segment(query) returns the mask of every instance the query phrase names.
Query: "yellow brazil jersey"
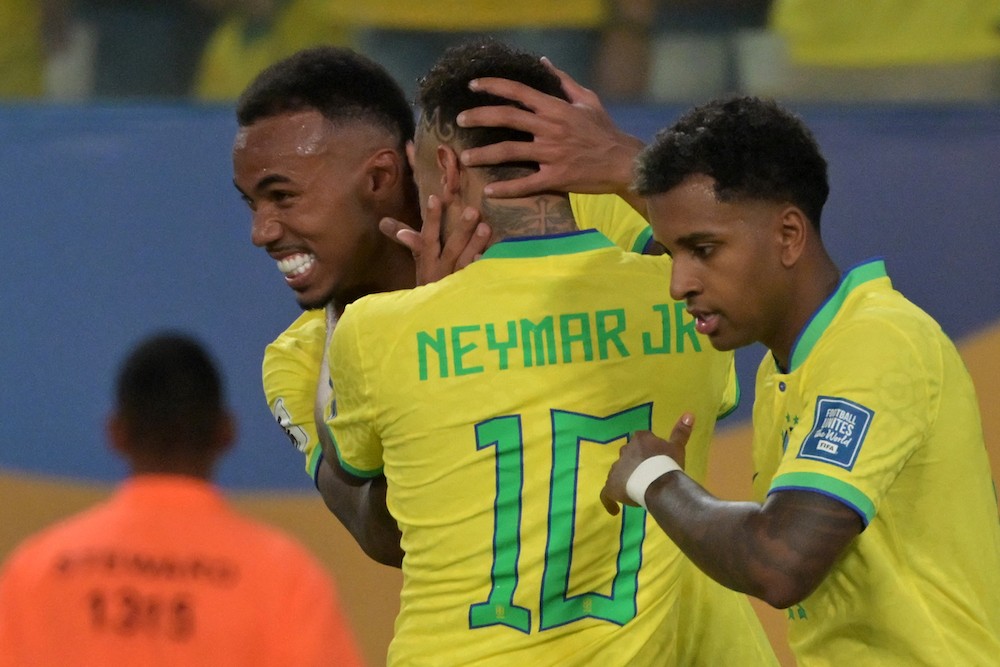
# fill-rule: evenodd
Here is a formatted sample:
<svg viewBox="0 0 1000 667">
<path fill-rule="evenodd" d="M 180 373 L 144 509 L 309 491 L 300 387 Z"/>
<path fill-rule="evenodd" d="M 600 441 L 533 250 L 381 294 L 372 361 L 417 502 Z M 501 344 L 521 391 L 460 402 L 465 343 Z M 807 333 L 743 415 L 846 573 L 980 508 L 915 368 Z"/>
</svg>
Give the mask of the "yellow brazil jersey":
<svg viewBox="0 0 1000 667">
<path fill-rule="evenodd" d="M 262 381 L 267 402 L 275 419 L 294 445 L 305 457 L 306 472 L 315 480 L 322 451 L 315 424 L 314 409 L 325 346 L 326 328 L 324 309 L 305 311 L 265 349 L 262 367 Z"/>
<path fill-rule="evenodd" d="M 959 354 L 935 321 L 893 289 L 881 260 L 854 267 L 797 339 L 787 374 L 780 371 L 768 353 L 758 371 L 754 419 L 755 494 L 759 497 L 786 489 L 812 490 L 839 500 L 857 511 L 866 526 L 818 589 L 799 605 L 788 610 L 790 643 L 801 664 L 954 665 L 994 665 L 1000 652 L 1000 525 L 973 385 Z"/>
<path fill-rule="evenodd" d="M 622 249 L 640 253 L 644 252 L 652 239 L 652 231 L 647 221 L 622 198 L 612 195 L 588 195 L 570 194 L 569 197 L 574 216 L 580 229 L 597 229 Z"/>
<path fill-rule="evenodd" d="M 315 482 L 321 451 L 314 419 L 314 409 L 321 361 L 326 348 L 324 341 L 326 333 L 323 310 L 311 310 L 303 313 L 274 341 L 265 350 L 263 362 L 263 385 L 268 405 L 276 419 L 298 449 L 304 454 L 306 471 Z M 596 228 L 623 249 L 641 252 L 652 237 L 648 222 L 625 201 L 614 195 L 571 195 L 570 200 L 578 225 L 582 228 Z"/>
<path fill-rule="evenodd" d="M 361 477 L 384 473 L 388 481 L 387 505 L 400 526 L 404 552 L 401 606 L 389 652 L 389 664 L 530 665 L 770 664 L 773 656 L 745 597 L 719 587 L 699 601 L 701 608 L 719 606 L 707 629 L 679 613 L 688 584 L 704 579 L 641 508 L 628 507 L 618 516 L 607 515 L 598 497 L 608 471 L 629 434 L 642 428 L 667 433 L 684 409 L 711 417 L 730 409 L 725 397 L 733 379 L 731 354 L 719 352 L 695 332 L 692 318 L 668 294 L 668 259 L 624 252 L 595 230 L 550 236 L 513 239 L 494 244 L 478 262 L 436 283 L 414 289 L 368 296 L 348 306 L 332 339 L 328 363 L 337 395 L 328 424 L 343 467 Z M 715 420 L 700 420 L 687 447 L 690 457 L 699 458 L 708 446 Z M 679 637 L 689 632 L 705 636 L 704 654 L 684 655 Z"/>
</svg>

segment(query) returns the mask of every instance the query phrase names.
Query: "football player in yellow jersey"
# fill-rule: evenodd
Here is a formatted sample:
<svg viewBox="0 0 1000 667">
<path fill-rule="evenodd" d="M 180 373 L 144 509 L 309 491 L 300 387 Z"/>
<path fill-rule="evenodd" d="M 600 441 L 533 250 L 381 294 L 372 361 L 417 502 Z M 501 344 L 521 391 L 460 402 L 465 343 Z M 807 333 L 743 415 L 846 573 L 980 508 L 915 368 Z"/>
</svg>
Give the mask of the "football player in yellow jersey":
<svg viewBox="0 0 1000 667">
<path fill-rule="evenodd" d="M 440 220 L 445 240 L 469 206 L 480 211 L 493 230 L 493 242 L 479 261 L 431 285 L 361 298 L 346 307 L 330 343 L 329 370 L 337 400 L 325 412 L 332 437 L 324 452 L 350 484 L 384 472 L 388 485 L 387 507 L 401 527 L 404 551 L 401 608 L 389 654 L 389 664 L 499 665 L 520 662 L 536 665 L 774 664 L 774 656 L 746 598 L 717 586 L 690 600 L 687 592 L 709 583 L 661 532 L 647 527 L 645 512 L 631 510 L 624 520 L 607 521 L 598 498 L 599 482 L 630 431 L 670 424 L 681 402 L 692 401 L 716 415 L 734 403 L 732 356 L 715 351 L 693 331 L 694 321 L 667 297 L 669 261 L 621 251 L 596 230 L 578 230 L 567 195 L 551 192 L 508 200 L 482 196 L 484 183 L 533 169 L 522 163 L 470 168 L 459 165 L 459 149 L 518 135 L 508 130 L 457 130 L 454 115 L 477 104 L 507 101 L 468 90 L 469 79 L 487 72 L 521 79 L 552 95 L 561 94 L 560 80 L 536 58 L 493 41 L 469 43 L 446 52 L 420 85 L 421 120 L 410 156 L 429 228 Z M 705 452 L 715 423 L 710 420 L 696 434 L 698 453 Z"/>
<path fill-rule="evenodd" d="M 266 348 L 262 368 L 264 392 L 271 411 L 294 445 L 305 455 L 305 471 L 316 482 L 322 463 L 322 451 L 316 427 L 314 412 L 323 356 L 326 350 L 328 329 L 326 309 L 309 309 L 301 315 Z M 621 198 L 613 195 L 578 195 L 570 193 L 570 202 L 580 228 L 595 228 L 624 250 L 639 252 L 647 251 L 651 244 L 651 230 L 644 218 Z M 395 234 L 402 227 L 398 221 L 393 221 Z M 481 249 L 474 245 L 470 253 Z"/>
<path fill-rule="evenodd" d="M 403 147 L 413 134 L 412 111 L 400 88 L 379 65 L 343 47 L 304 50 L 263 71 L 242 95 L 236 112 L 240 126 L 234 146 L 234 182 L 253 212 L 252 240 L 271 254 L 306 312 L 266 350 L 264 373 L 265 391 L 276 418 L 306 457 L 307 468 L 331 511 L 343 522 L 370 556 L 383 563 L 399 565 L 398 530 L 377 531 L 357 516 L 355 501 L 366 493 L 384 493 L 382 480 L 374 480 L 367 489 L 342 488 L 321 460 L 313 414 L 318 389 L 328 394 L 328 383 L 320 382 L 321 355 L 325 347 L 326 317 L 332 322 L 346 304 L 364 294 L 413 286 L 415 269 L 411 253 L 378 232 L 379 219 L 388 216 L 410 227 L 419 227 L 420 211 Z M 543 117 L 550 127 L 536 129 L 536 141 L 559 135 L 540 147 L 540 170 L 527 186 L 540 189 L 578 188 L 585 192 L 613 192 L 642 202 L 628 192 L 632 159 L 643 143 L 615 128 L 596 96 L 559 72 L 573 103 L 550 104 Z M 467 237 L 456 234 L 439 255 L 422 254 L 421 266 L 429 265 L 432 278 L 468 262 L 490 233 L 471 218 Z M 583 212 L 580 220 L 596 219 L 607 233 L 631 249 L 650 237 L 646 223 L 628 215 L 627 207 L 615 206 L 610 218 L 601 211 Z M 594 156 L 615 157 L 602 165 Z M 563 163 L 575 165 L 571 171 L 558 166 Z"/>
<path fill-rule="evenodd" d="M 602 497 L 613 514 L 618 503 L 645 505 L 665 531 L 700 568 L 728 587 L 788 609 L 790 645 L 801 665 L 994 665 L 1000 652 L 1000 524 L 973 383 L 955 347 L 933 319 L 893 289 L 880 259 L 839 272 L 820 239 L 820 216 L 828 194 L 827 165 L 812 135 L 797 117 L 772 102 L 737 97 L 697 107 L 659 135 L 638 160 L 637 189 L 647 200 L 654 233 L 673 256 L 671 295 L 684 300 L 699 329 L 720 350 L 730 350 L 758 340 L 770 348 L 758 370 L 754 411 L 755 502 L 724 502 L 712 496 L 680 470 L 693 415 L 681 418 L 667 442 L 645 432 L 634 437 L 610 471 Z"/>
<path fill-rule="evenodd" d="M 364 294 L 413 286 L 414 264 L 410 252 L 379 233 L 378 221 L 387 214 L 419 227 L 419 208 L 404 148 L 414 128 L 412 109 L 396 82 L 377 64 L 345 48 L 325 47 L 301 51 L 261 72 L 242 94 L 237 105 L 238 128 L 233 147 L 234 184 L 252 211 L 251 240 L 274 259 L 303 309 L 327 309 L 333 318 L 345 304 Z M 364 487 L 352 489 L 336 481 L 328 464 L 317 467 L 316 485 L 328 507 L 348 529 L 368 555 L 381 563 L 400 563 L 399 534 L 391 522 L 360 518 L 357 505 L 366 494 L 384 494 L 384 480 L 374 479 Z M 302 379 L 316 391 L 319 365 Z M 290 424 L 290 435 L 301 434 Z"/>
</svg>

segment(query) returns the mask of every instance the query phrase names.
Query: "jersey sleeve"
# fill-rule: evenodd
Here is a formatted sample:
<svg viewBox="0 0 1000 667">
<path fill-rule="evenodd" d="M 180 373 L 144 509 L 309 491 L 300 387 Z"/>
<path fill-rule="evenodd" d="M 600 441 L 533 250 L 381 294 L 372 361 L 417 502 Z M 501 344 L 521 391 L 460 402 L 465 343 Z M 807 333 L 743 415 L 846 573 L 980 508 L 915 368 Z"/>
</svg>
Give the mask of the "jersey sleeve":
<svg viewBox="0 0 1000 667">
<path fill-rule="evenodd" d="M 652 239 L 652 231 L 646 219 L 627 202 L 618 196 L 609 194 L 579 194 L 571 193 L 569 198 L 579 229 L 597 229 L 614 243 L 626 251 L 642 253 Z"/>
<path fill-rule="evenodd" d="M 332 337 L 328 358 L 328 366 L 336 397 L 326 421 L 341 467 L 356 477 L 371 478 L 382 473 L 383 464 L 381 440 L 375 429 L 375 395 L 372 379 L 372 365 L 374 360 L 370 354 L 366 357 L 360 329 L 364 318 L 361 303 L 356 302 L 346 309 Z"/>
<path fill-rule="evenodd" d="M 784 452 L 768 493 L 786 489 L 808 489 L 838 499 L 858 512 L 866 526 L 874 517 L 880 502 L 909 458 L 921 443 L 934 411 L 928 379 L 936 376 L 928 367 L 929 357 L 915 341 L 889 324 L 859 322 L 843 329 L 835 342 L 813 351 L 817 358 L 812 360 L 801 423 L 788 425 Z"/>
<path fill-rule="evenodd" d="M 315 480 L 322 450 L 317 434 L 314 412 L 315 399 L 325 341 L 325 321 L 323 310 L 311 310 L 303 313 L 276 339 L 265 348 L 262 366 L 262 378 L 264 391 L 268 405 L 275 419 L 295 447 L 304 455 L 306 472 Z"/>
</svg>

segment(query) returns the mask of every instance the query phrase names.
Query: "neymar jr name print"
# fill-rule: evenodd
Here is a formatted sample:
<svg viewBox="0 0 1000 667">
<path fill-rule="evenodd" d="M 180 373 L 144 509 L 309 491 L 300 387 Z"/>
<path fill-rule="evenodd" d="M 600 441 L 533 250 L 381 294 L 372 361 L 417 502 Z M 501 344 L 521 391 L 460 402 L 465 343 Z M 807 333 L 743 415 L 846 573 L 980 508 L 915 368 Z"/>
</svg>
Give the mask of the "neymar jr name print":
<svg viewBox="0 0 1000 667">
<path fill-rule="evenodd" d="M 652 314 L 627 313 L 623 307 L 589 312 L 573 312 L 494 322 L 459 324 L 416 333 L 418 372 L 421 381 L 480 373 L 490 370 L 503 370 L 606 360 L 634 355 L 680 354 L 703 351 L 702 342 L 696 334 L 694 320 L 686 311 L 683 302 L 652 305 Z M 643 326 L 631 326 L 632 319 L 643 321 Z"/>
</svg>

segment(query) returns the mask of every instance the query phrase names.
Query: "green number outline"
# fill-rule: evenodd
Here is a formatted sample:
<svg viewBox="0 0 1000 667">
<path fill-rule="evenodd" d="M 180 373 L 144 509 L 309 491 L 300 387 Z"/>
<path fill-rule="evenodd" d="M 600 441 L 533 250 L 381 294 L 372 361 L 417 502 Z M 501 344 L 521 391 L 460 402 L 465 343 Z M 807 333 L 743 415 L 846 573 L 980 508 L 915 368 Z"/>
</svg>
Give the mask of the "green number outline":
<svg viewBox="0 0 1000 667">
<path fill-rule="evenodd" d="M 545 560 L 540 597 L 540 632 L 586 618 L 596 618 L 623 626 L 637 614 L 638 571 L 641 563 L 646 513 L 641 508 L 623 507 L 615 575 L 610 596 L 591 591 L 568 597 L 572 557 L 580 449 L 583 443 L 606 445 L 639 430 L 651 429 L 652 403 L 647 403 L 604 417 L 599 417 L 561 410 L 550 410 L 553 437 Z M 493 564 L 491 570 L 491 589 L 486 601 L 470 605 L 469 629 L 503 625 L 530 634 L 532 610 L 513 604 L 513 598 L 517 587 L 523 481 L 523 434 L 520 415 L 493 418 L 475 426 L 478 451 L 495 446 L 496 480 L 496 498 L 494 506 Z"/>
</svg>

